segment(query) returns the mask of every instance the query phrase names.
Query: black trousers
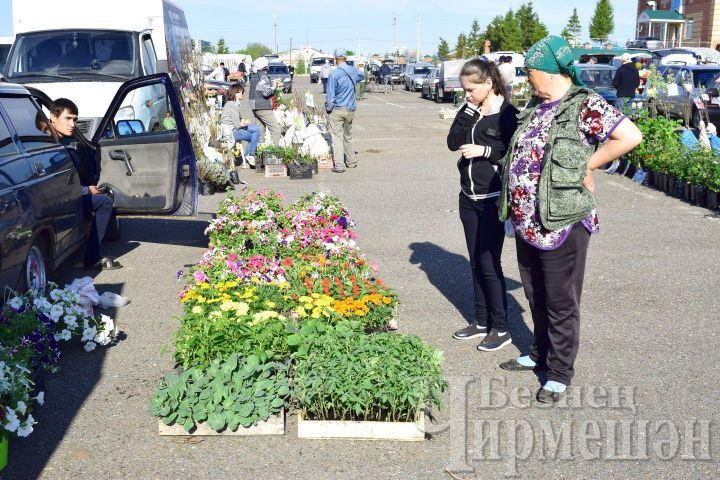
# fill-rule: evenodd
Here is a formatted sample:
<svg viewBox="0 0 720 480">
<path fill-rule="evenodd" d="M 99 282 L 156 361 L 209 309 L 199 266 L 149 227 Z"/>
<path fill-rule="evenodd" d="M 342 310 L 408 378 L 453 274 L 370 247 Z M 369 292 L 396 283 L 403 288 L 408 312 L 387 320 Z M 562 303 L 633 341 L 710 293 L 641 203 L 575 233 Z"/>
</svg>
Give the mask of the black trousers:
<svg viewBox="0 0 720 480">
<path fill-rule="evenodd" d="M 88 195 L 82 195 L 83 208 L 85 215 L 89 215 L 94 212 L 90 231 L 87 239 L 84 262 L 85 266 L 91 266 L 98 262 L 102 257 L 100 253 L 100 247 L 112 215 L 113 207 L 113 201 L 109 196 L 102 194 Z"/>
<path fill-rule="evenodd" d="M 549 379 L 569 386 L 574 373 L 574 362 L 578 351 L 580 323 L 580 306 L 587 251 L 591 235 L 581 223 L 576 223 L 564 243 L 558 249 L 547 251 L 537 249 L 516 236 L 516 246 L 521 279 L 526 297 L 530 305 L 534 327 L 534 342 L 529 355 L 540 367 L 547 367 Z"/>
<path fill-rule="evenodd" d="M 470 199 L 461 192 L 459 196 L 459 215 L 463 226 L 470 262 L 475 300 L 476 319 L 479 325 L 506 331 L 506 313 L 507 309 L 506 284 L 501 264 L 501 256 L 504 240 L 504 230 L 503 223 L 498 220 L 497 198 L 475 201 Z"/>
</svg>

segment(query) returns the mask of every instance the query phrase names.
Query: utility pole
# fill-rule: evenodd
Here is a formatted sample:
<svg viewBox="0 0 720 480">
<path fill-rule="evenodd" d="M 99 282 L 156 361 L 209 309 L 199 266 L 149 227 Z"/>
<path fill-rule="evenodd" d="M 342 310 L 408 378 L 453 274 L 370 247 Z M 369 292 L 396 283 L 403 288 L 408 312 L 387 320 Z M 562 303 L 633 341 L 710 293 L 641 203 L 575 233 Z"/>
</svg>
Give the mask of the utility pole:
<svg viewBox="0 0 720 480">
<path fill-rule="evenodd" d="M 277 35 L 277 27 L 276 16 L 277 15 L 273 14 L 273 23 L 274 43 L 274 51 L 277 55 L 278 52 Z"/>
<path fill-rule="evenodd" d="M 416 62 L 419 62 L 420 58 L 420 25 L 419 16 L 417 16 L 417 37 L 416 58 Z"/>
<path fill-rule="evenodd" d="M 290 41 L 289 58 L 289 64 L 292 65 L 293 65 L 292 58 L 292 49 L 293 51 L 292 44 L 292 37 L 290 37 Z"/>
<path fill-rule="evenodd" d="M 393 13 L 393 55 L 397 57 L 397 44 L 396 25 L 396 20 L 397 18 L 395 13 Z"/>
</svg>

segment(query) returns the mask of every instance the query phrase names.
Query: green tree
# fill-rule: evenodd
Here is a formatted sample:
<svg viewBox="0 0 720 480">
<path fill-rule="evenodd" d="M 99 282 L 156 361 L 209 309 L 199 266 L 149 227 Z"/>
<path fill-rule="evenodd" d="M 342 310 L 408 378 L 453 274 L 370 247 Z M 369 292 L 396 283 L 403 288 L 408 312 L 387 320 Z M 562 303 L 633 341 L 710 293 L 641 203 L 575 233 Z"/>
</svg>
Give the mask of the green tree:
<svg viewBox="0 0 720 480">
<path fill-rule="evenodd" d="M 460 33 L 458 36 L 456 45 L 455 50 L 455 57 L 459 59 L 466 58 L 467 50 L 467 38 L 464 33 Z"/>
<path fill-rule="evenodd" d="M 438 47 L 437 55 L 439 59 L 439 60 L 443 61 L 448 59 L 450 50 L 449 51 L 449 46 L 446 40 L 441 37 L 440 36 L 440 41 Z"/>
<path fill-rule="evenodd" d="M 355 55 L 354 51 L 352 50 L 346 50 L 346 54 L 349 56 L 347 57 Z"/>
<path fill-rule="evenodd" d="M 467 46 L 470 56 L 476 56 L 482 54 L 482 43 L 483 39 L 480 30 L 479 22 L 475 18 L 471 25 L 470 32 L 467 37 Z"/>
<path fill-rule="evenodd" d="M 532 1 L 522 4 L 515 15 L 516 20 L 520 27 L 522 38 L 522 50 L 526 50 L 538 41 L 544 38 L 548 35 L 548 29 L 540 20 L 538 14 L 534 10 Z"/>
<path fill-rule="evenodd" d="M 492 50 L 506 50 L 519 51 L 523 50 L 523 33 L 520 27 L 517 17 L 511 8 L 504 16 L 495 16 L 487 28 L 484 38 L 490 41 Z"/>
<path fill-rule="evenodd" d="M 612 5 L 609 0 L 598 0 L 594 13 L 590 21 L 589 30 L 590 38 L 605 42 L 614 30 L 614 17 Z"/>
<path fill-rule="evenodd" d="M 217 50 L 216 50 L 218 54 L 226 54 L 230 53 L 230 49 L 226 46 L 224 38 L 221 37 L 218 41 L 217 46 Z"/>
<path fill-rule="evenodd" d="M 297 63 L 295 73 L 299 75 L 302 75 L 306 73 L 305 59 L 302 59 Z"/>
<path fill-rule="evenodd" d="M 272 50 L 264 44 L 251 42 L 247 44 L 245 49 L 242 50 L 238 53 L 249 55 L 254 59 L 263 56 L 272 52 Z"/>
<path fill-rule="evenodd" d="M 577 12 L 577 8 L 573 8 L 573 13 L 568 21 L 566 26 L 561 34 L 570 44 L 574 46 L 579 43 L 579 37 L 582 30 L 581 24 Z"/>
</svg>

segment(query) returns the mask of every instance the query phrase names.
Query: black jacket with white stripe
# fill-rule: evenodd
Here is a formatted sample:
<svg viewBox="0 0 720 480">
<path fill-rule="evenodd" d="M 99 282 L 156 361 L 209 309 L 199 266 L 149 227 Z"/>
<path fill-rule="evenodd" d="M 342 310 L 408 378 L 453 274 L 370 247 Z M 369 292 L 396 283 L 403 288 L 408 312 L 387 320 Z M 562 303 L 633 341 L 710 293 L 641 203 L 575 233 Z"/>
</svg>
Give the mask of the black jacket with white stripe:
<svg viewBox="0 0 720 480">
<path fill-rule="evenodd" d="M 454 120 L 447 137 L 447 145 L 451 151 L 457 151 L 462 145 L 472 143 L 486 147 L 483 156 L 468 159 L 461 157 L 457 163 L 460 174 L 462 192 L 473 200 L 480 200 L 499 196 L 501 188 L 500 160 L 504 157 L 511 139 L 517 127 L 517 115 L 519 111 L 508 101 L 503 96 L 497 96 L 487 115 L 481 117 L 480 112 L 472 105 L 467 104 L 461 108 Z"/>
</svg>

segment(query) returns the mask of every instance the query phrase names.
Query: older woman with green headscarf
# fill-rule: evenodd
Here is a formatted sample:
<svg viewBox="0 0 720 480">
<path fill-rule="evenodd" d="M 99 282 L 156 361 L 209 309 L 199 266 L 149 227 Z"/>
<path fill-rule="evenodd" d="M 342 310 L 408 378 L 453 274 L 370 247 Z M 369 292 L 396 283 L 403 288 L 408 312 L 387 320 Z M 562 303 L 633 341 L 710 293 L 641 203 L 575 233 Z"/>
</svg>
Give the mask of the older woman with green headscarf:
<svg viewBox="0 0 720 480">
<path fill-rule="evenodd" d="M 592 171 L 630 151 L 642 140 L 642 135 L 633 123 L 598 95 L 584 86 L 574 65 L 570 47 L 562 37 L 549 36 L 533 45 L 526 54 L 525 66 L 534 97 L 518 117 L 518 127 L 504 160 L 503 183 L 500 206 L 500 220 L 511 220 L 514 229 L 521 281 L 532 312 L 535 339 L 529 353 L 503 363 L 500 367 L 512 371 L 532 370 L 547 371 L 547 380 L 537 394 L 538 402 L 556 403 L 571 383 L 579 342 L 580 303 L 584 276 L 586 255 L 591 235 L 599 231 Z"/>
</svg>

